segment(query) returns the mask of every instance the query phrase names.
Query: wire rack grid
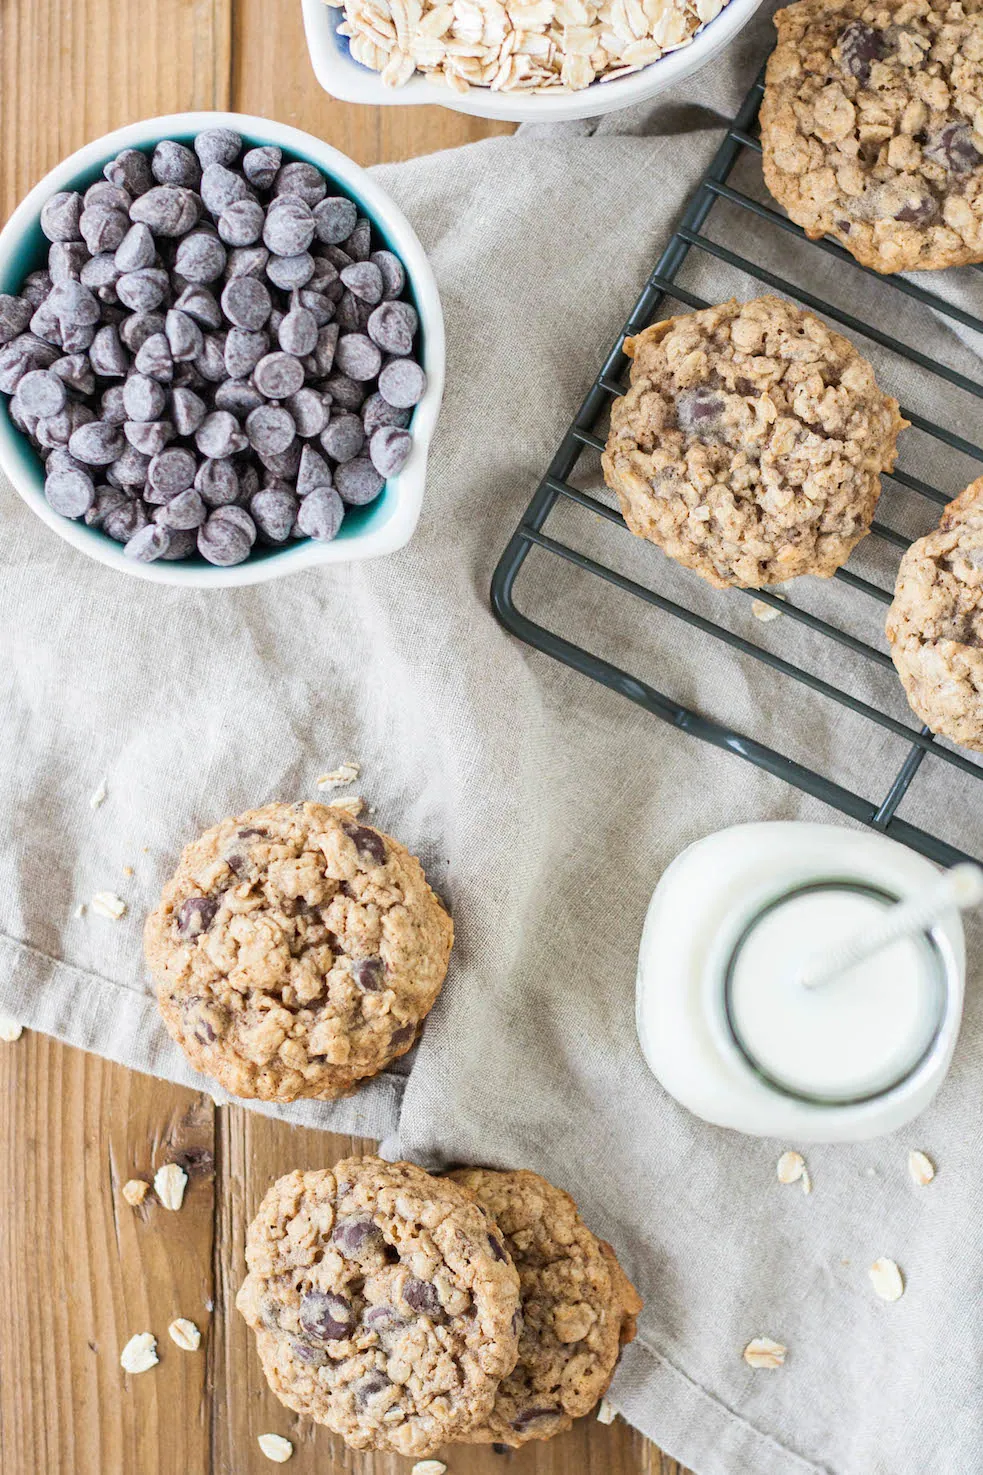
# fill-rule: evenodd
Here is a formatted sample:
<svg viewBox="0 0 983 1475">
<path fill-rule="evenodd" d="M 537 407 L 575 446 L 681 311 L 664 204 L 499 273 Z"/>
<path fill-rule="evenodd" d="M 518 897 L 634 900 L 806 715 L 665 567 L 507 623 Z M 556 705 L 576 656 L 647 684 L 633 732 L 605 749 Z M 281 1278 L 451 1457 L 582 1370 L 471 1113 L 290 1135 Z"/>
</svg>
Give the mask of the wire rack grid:
<svg viewBox="0 0 983 1475">
<path fill-rule="evenodd" d="M 897 810 L 925 759 L 981 780 L 983 768 L 962 753 L 940 744 L 926 726 L 919 730 L 823 678 L 588 556 L 543 529 L 557 504 L 576 505 L 628 530 L 620 512 L 569 481 L 584 453 L 604 449 L 596 430 L 616 396 L 622 395 L 628 361 L 622 350 L 623 339 L 657 320 L 667 297 L 695 310 L 710 305 L 681 285 L 677 276 L 691 251 L 704 253 L 874 343 L 978 399 L 983 399 L 983 384 L 901 342 L 878 327 L 814 295 L 704 233 L 711 212 L 722 201 L 804 241 L 804 233 L 784 215 L 729 183 L 738 162 L 762 152 L 755 130 L 763 89 L 763 67 L 641 294 L 571 425 L 495 570 L 491 592 L 493 610 L 504 627 L 530 645 L 616 691 L 681 730 L 756 765 L 861 822 L 946 865 L 967 858 L 965 851 L 900 817 Z M 631 600 L 686 623 L 848 709 L 906 743 L 906 757 L 884 786 L 881 800 L 874 802 L 765 744 L 680 703 L 629 672 L 521 613 L 515 602 L 516 579 L 534 547 L 610 584 Z M 889 654 L 807 610 L 793 607 L 769 590 L 734 591 L 776 607 L 821 640 L 835 643 L 874 665 L 894 671 Z M 905 278 L 891 278 L 891 287 L 956 323 L 983 334 L 983 321 Z M 901 411 L 915 428 L 974 461 L 983 463 L 983 449 L 904 405 Z M 890 480 L 934 505 L 943 506 L 951 497 L 921 477 L 896 468 Z M 889 605 L 892 595 L 847 567 L 834 575 L 858 597 Z M 840 245 L 825 238 L 809 244 L 854 270 L 878 275 L 860 267 Z M 902 552 L 910 539 L 876 520 L 871 535 Z"/>
</svg>

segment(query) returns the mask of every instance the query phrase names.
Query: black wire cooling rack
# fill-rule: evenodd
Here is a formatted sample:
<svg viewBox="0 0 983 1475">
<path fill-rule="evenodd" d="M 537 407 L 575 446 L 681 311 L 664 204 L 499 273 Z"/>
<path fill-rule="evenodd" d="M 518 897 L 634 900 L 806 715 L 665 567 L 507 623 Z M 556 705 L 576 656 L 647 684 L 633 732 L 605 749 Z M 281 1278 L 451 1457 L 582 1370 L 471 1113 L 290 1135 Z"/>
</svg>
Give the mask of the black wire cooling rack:
<svg viewBox="0 0 983 1475">
<path fill-rule="evenodd" d="M 602 451 L 604 442 L 594 431 L 605 420 L 613 398 L 623 393 L 628 361 L 622 350 L 623 338 L 658 320 L 667 297 L 695 310 L 710 304 L 681 285 L 678 276 L 691 252 L 703 253 L 819 313 L 977 399 L 983 398 L 983 385 L 923 353 L 713 239 L 703 230 L 721 201 L 805 242 L 804 233 L 777 210 L 728 183 L 737 168 L 762 152 L 755 130 L 763 88 L 762 73 L 749 93 L 702 180 L 564 438 L 497 567 L 491 589 L 493 610 L 502 624 L 523 641 L 618 692 L 674 726 L 771 773 L 859 821 L 946 865 L 967 857 L 961 849 L 898 816 L 898 808 L 926 758 L 977 779 L 983 778 L 983 768 L 965 755 L 937 742 L 927 727 L 917 729 L 812 672 L 574 548 L 543 529 L 557 505 L 580 507 L 628 531 L 620 512 L 570 483 L 584 453 Z M 883 798 L 873 802 L 779 751 L 680 703 L 629 672 L 521 613 L 514 599 L 517 578 L 534 547 L 612 586 L 629 599 L 624 617 L 639 620 L 638 600 L 651 611 L 682 621 L 844 707 L 906 743 L 907 755 L 883 787 Z M 805 609 L 795 608 L 768 590 L 732 591 L 729 601 L 750 594 L 806 627 L 818 641 L 829 641 L 892 673 L 889 654 Z M 967 328 L 983 333 L 983 322 L 906 279 L 890 278 L 891 289 Z M 975 462 L 983 462 L 983 449 L 904 405 L 901 411 L 915 428 Z M 951 497 L 921 477 L 898 468 L 889 481 L 931 503 L 943 506 Z M 889 604 L 892 594 L 846 567 L 835 576 L 859 598 Z M 842 261 L 844 271 L 864 271 L 839 244 L 823 239 L 808 246 Z M 911 540 L 876 520 L 871 534 L 900 552 Z"/>
</svg>

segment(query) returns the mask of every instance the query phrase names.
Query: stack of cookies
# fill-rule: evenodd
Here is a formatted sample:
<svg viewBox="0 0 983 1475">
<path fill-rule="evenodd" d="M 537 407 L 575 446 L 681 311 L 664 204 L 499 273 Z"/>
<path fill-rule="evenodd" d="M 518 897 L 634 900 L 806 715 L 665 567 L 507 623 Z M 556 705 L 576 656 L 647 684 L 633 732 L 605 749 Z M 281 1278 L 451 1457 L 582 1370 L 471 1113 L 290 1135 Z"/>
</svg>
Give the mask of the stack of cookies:
<svg viewBox="0 0 983 1475">
<path fill-rule="evenodd" d="M 271 1187 L 247 1233 L 247 1274 L 236 1305 L 256 1334 L 257 1349 L 271 1389 L 286 1406 L 329 1427 L 352 1447 L 425 1457 L 451 1441 L 513 1446 L 558 1434 L 591 1409 L 608 1387 L 622 1346 L 632 1338 L 641 1301 L 610 1248 L 584 1225 L 571 1198 L 534 1173 L 467 1169 L 436 1178 L 414 1164 L 363 1157 L 340 1161 L 333 1169 L 287 1174 Z"/>
</svg>

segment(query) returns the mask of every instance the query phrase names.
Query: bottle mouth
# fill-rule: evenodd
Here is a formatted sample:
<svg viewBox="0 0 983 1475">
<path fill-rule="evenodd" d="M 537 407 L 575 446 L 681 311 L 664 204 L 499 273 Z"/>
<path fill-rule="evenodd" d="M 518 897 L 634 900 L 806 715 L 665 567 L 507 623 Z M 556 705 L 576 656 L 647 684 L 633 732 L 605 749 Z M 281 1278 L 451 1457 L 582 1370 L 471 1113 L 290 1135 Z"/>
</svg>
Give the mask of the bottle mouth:
<svg viewBox="0 0 983 1475">
<path fill-rule="evenodd" d="M 758 906 L 751 916 L 745 919 L 728 955 L 723 974 L 723 1020 L 728 1041 L 757 1079 L 784 1097 L 810 1105 L 829 1107 L 848 1107 L 883 1098 L 901 1088 L 919 1072 L 936 1049 L 945 1021 L 949 994 L 949 976 L 944 953 L 932 929 L 923 931 L 912 941 L 923 950 L 925 974 L 928 984 L 924 1023 L 914 1057 L 869 1088 L 818 1089 L 784 1076 L 774 1063 L 765 1062 L 743 1029 L 735 1002 L 735 986 L 741 964 L 748 955 L 759 929 L 785 906 L 800 899 L 821 894 L 847 893 L 887 907 L 902 899 L 896 892 L 858 880 L 830 878 L 813 880 L 787 889 Z"/>
</svg>

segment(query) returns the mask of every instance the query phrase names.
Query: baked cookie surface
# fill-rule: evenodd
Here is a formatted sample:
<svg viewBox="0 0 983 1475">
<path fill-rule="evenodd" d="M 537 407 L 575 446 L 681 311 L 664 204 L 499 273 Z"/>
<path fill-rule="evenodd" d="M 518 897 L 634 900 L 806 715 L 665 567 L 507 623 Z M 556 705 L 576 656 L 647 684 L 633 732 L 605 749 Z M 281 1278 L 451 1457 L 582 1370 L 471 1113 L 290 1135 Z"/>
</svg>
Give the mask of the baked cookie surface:
<svg viewBox="0 0 983 1475">
<path fill-rule="evenodd" d="M 878 389 L 871 366 L 848 341 L 812 315 L 773 295 L 742 303 L 735 301 L 659 322 L 624 343 L 632 362 L 629 391 L 612 406 L 611 427 L 602 463 L 607 484 L 615 491 L 629 528 L 717 587 L 761 587 L 806 574 L 830 577 L 868 531 L 880 491 L 879 473 L 894 467 L 897 434 L 905 425 L 895 400 Z"/>
<path fill-rule="evenodd" d="M 285 1405 L 328 1426 L 354 1448 L 384 1450 L 419 1457 L 464 1434 L 491 1411 L 499 1381 L 515 1364 L 520 1317 L 518 1275 L 498 1235 L 469 1192 L 412 1164 L 367 1157 L 344 1160 L 329 1170 L 290 1173 L 272 1185 L 247 1231 L 247 1273 L 236 1306 L 256 1333 L 257 1348 L 271 1389 Z"/>
<path fill-rule="evenodd" d="M 581 1220 L 573 1199 L 533 1172 L 463 1169 L 448 1175 L 475 1194 L 499 1226 L 519 1274 L 523 1323 L 516 1366 L 502 1381 L 489 1419 L 468 1435 L 471 1442 L 498 1442 L 514 1446 L 560 1433 L 593 1408 L 609 1386 L 622 1346 L 635 1336 L 635 1317 L 643 1304 L 607 1243 L 596 1238 Z"/>
<path fill-rule="evenodd" d="M 237 1096 L 286 1102 L 305 1097 L 329 1099 L 345 1094 L 410 1048 L 444 981 L 453 934 L 451 921 L 428 885 L 419 861 L 393 839 L 325 805 L 276 803 L 221 822 L 187 847 L 145 929 L 145 951 L 165 1023 L 193 1065 Z"/>
<path fill-rule="evenodd" d="M 912 544 L 901 559 L 894 600 L 888 613 L 886 631 L 894 662 L 914 713 L 934 731 L 968 748 L 983 752 L 983 481 L 982 477 L 968 486 L 944 511 L 939 528 Z"/>
<path fill-rule="evenodd" d="M 941 268 L 983 260 L 983 5 L 980 0 L 941 4 L 936 0 L 905 0 L 899 4 L 859 0 L 802 0 L 775 15 L 779 43 L 768 62 L 765 92 L 760 114 L 764 176 L 770 191 L 811 238 L 832 235 L 864 265 L 881 272 Z"/>
</svg>

